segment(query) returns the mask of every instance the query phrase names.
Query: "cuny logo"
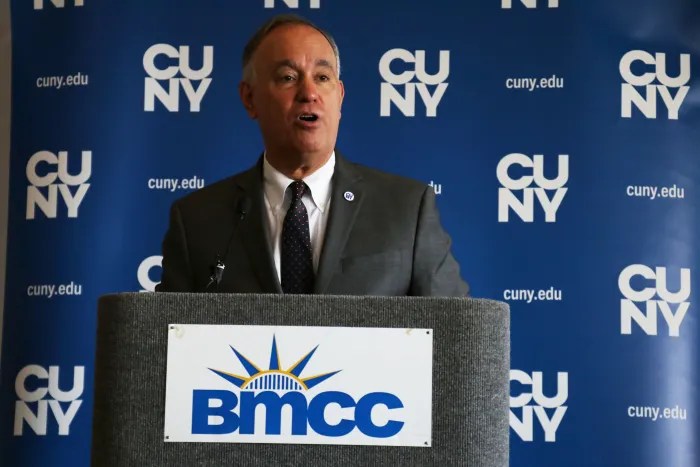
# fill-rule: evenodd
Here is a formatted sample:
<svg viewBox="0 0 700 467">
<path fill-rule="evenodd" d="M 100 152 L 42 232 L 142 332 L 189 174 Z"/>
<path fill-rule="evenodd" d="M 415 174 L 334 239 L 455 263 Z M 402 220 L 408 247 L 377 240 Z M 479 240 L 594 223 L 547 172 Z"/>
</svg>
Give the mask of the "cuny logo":
<svg viewBox="0 0 700 467">
<path fill-rule="evenodd" d="M 60 194 L 68 210 L 67 214 L 69 218 L 78 218 L 78 210 L 90 186 L 87 182 L 91 175 L 91 151 L 82 151 L 82 155 L 80 171 L 77 175 L 70 175 L 68 167 L 68 151 L 59 151 L 57 155 L 49 151 L 39 151 L 30 158 L 26 167 L 26 175 L 29 182 L 27 194 L 26 219 L 34 219 L 37 206 L 49 218 L 57 218 L 58 192 Z M 42 162 L 50 168 L 41 170 L 45 174 L 39 175 L 38 168 Z M 75 192 L 71 194 L 71 186 L 78 187 Z M 62 183 L 55 183 L 57 179 Z M 57 166 L 54 170 L 52 166 Z"/>
<path fill-rule="evenodd" d="M 49 0 L 50 4 L 57 8 L 65 8 L 65 0 Z M 43 0 L 34 0 L 34 9 L 39 10 L 43 9 L 45 1 Z M 73 0 L 73 5 L 77 7 L 82 7 L 84 4 L 84 0 Z"/>
<path fill-rule="evenodd" d="M 690 54 L 680 54 L 680 68 L 677 77 L 669 77 L 667 71 L 666 53 L 658 53 L 654 55 L 642 50 L 633 50 L 626 53 L 622 58 L 619 65 L 620 74 L 625 81 L 622 85 L 621 96 L 621 114 L 623 118 L 632 118 L 632 103 L 636 106 L 646 118 L 653 119 L 657 118 L 657 93 L 660 95 L 668 111 L 668 119 L 678 120 L 679 110 L 689 90 L 689 86 L 684 85 L 690 81 Z M 644 68 L 642 64 L 654 67 L 653 71 L 637 74 L 632 71 L 633 66 L 640 71 Z M 643 86 L 646 91 L 644 96 L 636 89 Z M 669 88 L 677 88 L 675 96 L 671 95 Z M 643 63 L 634 65 L 636 61 Z M 656 81 L 661 84 L 651 84 Z"/>
<path fill-rule="evenodd" d="M 179 112 L 180 85 L 184 91 L 190 105 L 190 112 L 199 112 L 202 100 L 212 80 L 210 76 L 213 69 L 213 46 L 203 46 L 202 65 L 198 70 L 193 70 L 190 65 L 190 46 L 182 46 L 178 49 L 168 44 L 161 43 L 151 46 L 145 53 L 143 59 L 144 70 L 150 75 L 145 80 L 144 111 L 154 111 L 154 103 L 156 96 L 169 112 Z M 163 55 L 171 59 L 178 59 L 177 64 L 161 68 L 156 65 L 156 61 L 163 65 L 166 58 L 156 58 Z M 168 84 L 168 91 L 161 82 L 166 80 Z M 199 81 L 198 87 L 193 86 L 193 81 Z"/>
<path fill-rule="evenodd" d="M 396 395 L 384 392 L 368 393 L 356 401 L 351 395 L 338 391 L 318 392 L 313 396 L 308 392 L 342 370 L 338 370 L 312 376 L 302 376 L 304 369 L 316 351 L 317 346 L 286 369 L 282 366 L 275 338 L 273 336 L 269 367 L 266 371 L 248 359 L 231 346 L 233 352 L 248 374 L 240 375 L 216 369 L 210 370 L 240 390 L 236 392 L 225 390 L 195 389 L 192 395 L 192 434 L 222 435 L 237 432 L 242 435 L 279 435 L 282 431 L 282 411 L 284 406 L 291 407 L 291 435 L 306 435 L 310 430 L 322 436 L 331 437 L 345 436 L 356 429 L 366 436 L 376 438 L 387 438 L 398 434 L 404 425 L 403 421 L 389 420 L 383 425 L 376 425 L 371 417 L 373 409 L 380 405 L 392 412 L 403 407 L 403 403 Z M 326 419 L 326 409 L 329 405 L 353 410 L 355 417 L 343 418 L 338 422 Z M 255 413 L 258 406 L 265 407 L 265 427 L 256 426 Z"/>
<path fill-rule="evenodd" d="M 502 186 L 498 192 L 498 222 L 509 222 L 509 213 L 511 209 L 525 222 L 534 222 L 534 197 L 536 196 L 545 214 L 545 222 L 551 223 L 556 222 L 556 214 L 568 189 L 564 186 L 568 180 L 569 172 L 568 155 L 559 154 L 558 159 L 558 171 L 555 179 L 547 179 L 544 174 L 544 155 L 536 154 L 531 158 L 523 154 L 513 153 L 502 158 L 497 167 L 497 178 Z M 523 175 L 518 178 L 512 178 L 508 171 L 513 166 L 519 166 L 523 169 L 532 169 L 532 175 Z M 516 196 L 516 192 L 522 192 L 522 201 Z M 551 192 L 551 198 L 547 193 Z"/>
<path fill-rule="evenodd" d="M 510 376 L 511 383 L 515 381 L 523 386 L 531 386 L 531 392 L 527 392 L 525 387 L 517 397 L 510 396 L 510 412 L 509 417 L 511 429 L 525 442 L 530 442 L 534 441 L 533 430 L 534 424 L 533 411 L 543 429 L 545 442 L 555 442 L 558 428 L 568 408 L 564 405 L 568 399 L 568 372 L 558 372 L 556 391 L 553 397 L 544 396 L 543 373 L 536 371 L 530 375 L 520 370 L 510 370 Z M 522 417 L 516 416 L 519 411 Z M 548 413 L 546 409 L 554 409 Z"/>
<path fill-rule="evenodd" d="M 381 83 L 381 93 L 380 116 L 390 116 L 392 103 L 407 117 L 415 117 L 415 92 L 417 88 L 426 109 L 426 117 L 437 117 L 437 108 L 448 86 L 445 81 L 450 75 L 450 53 L 447 49 L 439 51 L 439 68 L 436 74 L 431 75 L 426 72 L 426 50 L 417 50 L 414 54 L 404 49 L 397 48 L 387 51 L 381 58 L 379 64 L 379 72 L 385 82 Z M 393 60 L 400 60 L 407 64 L 414 63 L 414 70 L 406 69 L 398 75 L 393 72 L 391 67 Z M 427 85 L 435 85 L 432 95 Z M 403 96 L 399 89 L 403 85 Z"/>
<path fill-rule="evenodd" d="M 678 337 L 680 327 L 689 308 L 690 302 L 687 301 L 691 293 L 690 268 L 680 268 L 680 284 L 677 292 L 668 291 L 667 272 L 666 267 L 656 267 L 655 270 L 645 265 L 639 264 L 633 264 L 623 269 L 618 278 L 618 284 L 620 291 L 625 298 L 621 299 L 621 334 L 628 335 L 632 333 L 632 321 L 636 322 L 647 335 L 657 335 L 658 310 L 660 310 L 663 317 L 668 326 L 668 336 Z M 653 282 L 653 286 L 640 289 L 633 288 L 632 281 L 641 286 L 642 279 L 633 279 L 636 275 Z M 646 312 L 642 311 L 637 305 L 640 301 L 646 304 Z M 674 314 L 670 304 L 676 304 L 677 308 Z M 653 300 L 654 296 L 660 299 Z"/>
<path fill-rule="evenodd" d="M 141 292 L 154 292 L 156 286 L 160 282 L 153 281 L 151 278 L 151 271 L 155 268 L 162 268 L 162 256 L 158 255 L 154 255 L 143 260 L 140 264 L 137 271 L 137 278 L 139 283 L 142 288 Z"/>
<path fill-rule="evenodd" d="M 527 8 L 532 9 L 537 8 L 538 0 L 520 0 L 520 3 Z M 501 0 L 501 9 L 508 9 L 512 8 L 513 0 Z M 559 0 L 547 0 L 547 4 L 548 8 L 559 8 Z"/>
<path fill-rule="evenodd" d="M 287 7 L 292 8 L 299 8 L 299 0 L 281 0 Z M 309 8 L 316 9 L 320 8 L 320 0 L 309 0 Z M 275 8 L 275 0 L 265 0 L 264 8 L 269 8 L 267 9 Z"/>
<path fill-rule="evenodd" d="M 57 424 L 59 435 L 69 435 L 71 424 L 83 401 L 78 398 L 82 395 L 84 388 L 84 366 L 74 366 L 73 371 L 73 384 L 71 389 L 67 391 L 61 390 L 59 386 L 59 374 L 60 368 L 56 366 L 49 366 L 48 372 L 44 367 L 37 365 L 27 365 L 17 375 L 15 382 L 15 391 L 18 399 L 15 406 L 14 436 L 23 436 L 24 421 L 37 435 L 43 436 L 47 434 L 48 418 L 48 408 L 52 409 L 51 413 Z M 47 383 L 42 382 L 48 379 Z"/>
</svg>

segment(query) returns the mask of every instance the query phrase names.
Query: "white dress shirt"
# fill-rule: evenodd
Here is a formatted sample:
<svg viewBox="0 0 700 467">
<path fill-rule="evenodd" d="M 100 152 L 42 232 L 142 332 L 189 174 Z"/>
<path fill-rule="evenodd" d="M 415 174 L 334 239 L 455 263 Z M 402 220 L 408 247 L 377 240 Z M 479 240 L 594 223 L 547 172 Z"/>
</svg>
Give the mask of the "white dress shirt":
<svg viewBox="0 0 700 467">
<path fill-rule="evenodd" d="M 327 162 L 321 167 L 303 180 L 309 188 L 303 195 L 302 200 L 307 211 L 309 219 L 309 229 L 312 252 L 313 271 L 317 273 L 320 254 L 322 249 L 329 212 L 331 195 L 331 181 L 335 166 L 335 153 L 333 152 Z M 268 239 L 279 279 L 281 283 L 281 238 L 284 218 L 291 203 L 291 194 L 286 191 L 288 186 L 295 180 L 289 178 L 271 166 L 265 157 L 263 163 L 263 180 L 265 204 L 267 209 L 268 229 Z"/>
</svg>

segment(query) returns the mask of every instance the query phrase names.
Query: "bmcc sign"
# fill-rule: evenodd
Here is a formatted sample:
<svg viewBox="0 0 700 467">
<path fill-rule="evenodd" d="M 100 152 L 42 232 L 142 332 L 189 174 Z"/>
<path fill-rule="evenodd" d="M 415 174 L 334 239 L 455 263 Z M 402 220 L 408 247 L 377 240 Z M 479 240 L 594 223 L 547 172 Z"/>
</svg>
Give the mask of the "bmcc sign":
<svg viewBox="0 0 700 467">
<path fill-rule="evenodd" d="M 164 438 L 169 442 L 208 442 L 430 446 L 432 410 L 432 329 L 422 329 L 204 325 L 170 324 L 169 329 Z"/>
</svg>

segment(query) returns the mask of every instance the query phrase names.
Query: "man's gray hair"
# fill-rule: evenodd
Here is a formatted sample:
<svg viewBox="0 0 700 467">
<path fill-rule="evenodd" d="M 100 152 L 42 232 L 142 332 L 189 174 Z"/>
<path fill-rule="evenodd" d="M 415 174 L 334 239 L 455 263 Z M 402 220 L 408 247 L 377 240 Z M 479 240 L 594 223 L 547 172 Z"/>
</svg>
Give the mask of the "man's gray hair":
<svg viewBox="0 0 700 467">
<path fill-rule="evenodd" d="M 252 59 L 255 52 L 265 37 L 276 28 L 287 25 L 302 25 L 310 27 L 316 30 L 324 36 L 331 46 L 335 56 L 338 78 L 340 75 L 340 59 L 338 46 L 331 35 L 308 20 L 298 15 L 290 14 L 275 15 L 258 29 L 248 42 L 243 50 L 242 63 L 242 77 L 243 81 L 250 83 L 253 79 L 255 75 L 252 63 Z"/>
</svg>

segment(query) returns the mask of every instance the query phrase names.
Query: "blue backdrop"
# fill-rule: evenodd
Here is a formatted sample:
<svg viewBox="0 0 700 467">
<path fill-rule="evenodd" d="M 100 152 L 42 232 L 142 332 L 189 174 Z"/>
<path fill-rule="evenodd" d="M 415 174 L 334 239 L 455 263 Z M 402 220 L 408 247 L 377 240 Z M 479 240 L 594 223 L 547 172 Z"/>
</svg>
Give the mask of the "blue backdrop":
<svg viewBox="0 0 700 467">
<path fill-rule="evenodd" d="M 253 165 L 263 148 L 255 123 L 247 118 L 237 94 L 242 46 L 261 23 L 275 13 L 297 12 L 331 31 L 339 43 L 346 94 L 338 146 L 351 160 L 432 183 L 457 258 L 474 296 L 506 300 L 512 309 L 511 466 L 693 466 L 698 464 L 698 334 L 697 287 L 700 163 L 700 3 L 693 0 L 567 0 L 399 1 L 259 0 L 250 2 L 137 0 L 11 1 L 12 51 L 12 111 L 8 253 L 0 402 L 0 457 L 5 465 L 89 465 L 97 297 L 108 292 L 152 290 L 160 275 L 160 246 L 171 202 L 189 192 Z"/>
</svg>

